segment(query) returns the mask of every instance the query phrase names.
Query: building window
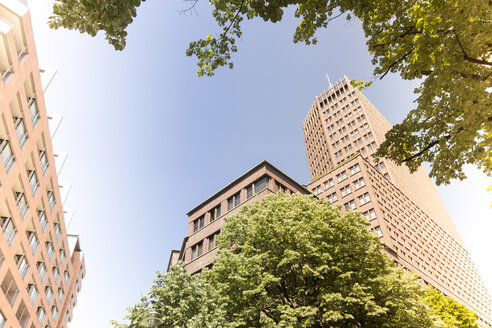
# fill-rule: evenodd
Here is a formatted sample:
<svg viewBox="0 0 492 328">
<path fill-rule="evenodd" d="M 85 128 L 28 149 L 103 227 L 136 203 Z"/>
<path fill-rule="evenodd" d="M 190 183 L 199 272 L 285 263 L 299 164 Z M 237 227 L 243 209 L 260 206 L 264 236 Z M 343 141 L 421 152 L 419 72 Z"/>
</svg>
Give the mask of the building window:
<svg viewBox="0 0 492 328">
<path fill-rule="evenodd" d="M 267 188 L 268 176 L 264 176 L 264 177 L 260 179 L 254 183 L 255 191 L 256 195 L 257 194 L 263 190 Z"/>
<path fill-rule="evenodd" d="M 0 149 L 2 160 L 6 169 L 7 173 L 9 173 L 15 161 L 15 158 L 10 145 L 9 140 L 4 139 L 0 139 L 1 144 L 0 145 Z"/>
<path fill-rule="evenodd" d="M 383 236 L 381 228 L 378 226 L 374 228 L 373 231 L 375 231 L 380 239 L 382 236 Z"/>
<path fill-rule="evenodd" d="M 191 259 L 193 260 L 199 257 L 203 254 L 203 241 L 200 241 L 200 242 L 191 247 L 192 251 L 192 255 Z"/>
<path fill-rule="evenodd" d="M 2 229 L 8 245 L 11 246 L 12 243 L 17 233 L 16 229 L 12 220 L 11 217 L 0 217 L 0 222 L 2 225 Z"/>
<path fill-rule="evenodd" d="M 251 199 L 249 198 L 253 197 L 253 185 L 249 185 L 246 189 L 247 193 L 247 199 Z"/>
<path fill-rule="evenodd" d="M 217 247 L 217 237 L 219 233 L 220 232 L 216 232 L 208 237 L 208 241 L 209 245 L 208 250 L 211 250 Z"/>
<path fill-rule="evenodd" d="M 193 221 L 193 228 L 194 228 L 193 232 L 195 232 L 203 228 L 205 224 L 205 218 L 203 214 L 201 217 Z"/>
<path fill-rule="evenodd" d="M 372 221 L 372 220 L 376 219 L 376 214 L 374 209 L 370 209 L 370 210 L 363 213 L 364 216 L 367 220 Z"/>
<path fill-rule="evenodd" d="M 356 190 L 364 186 L 365 186 L 365 182 L 363 178 L 361 178 L 355 181 L 354 182 L 354 186 Z"/>
<path fill-rule="evenodd" d="M 360 172 L 360 168 L 359 164 L 355 164 L 355 165 L 349 168 L 352 175 L 356 173 Z"/>
<path fill-rule="evenodd" d="M 221 206 L 220 204 L 210 211 L 210 221 L 213 221 L 221 216 Z"/>
<path fill-rule="evenodd" d="M 370 202 L 371 199 L 370 198 L 369 193 L 366 193 L 362 195 L 358 197 L 358 198 L 360 205 L 363 205 L 369 202 Z"/>
<path fill-rule="evenodd" d="M 354 201 L 355 200 L 352 200 L 344 204 L 346 211 L 349 211 L 350 209 L 354 210 L 356 209 L 356 205 Z"/>
<path fill-rule="evenodd" d="M 349 185 L 346 186 L 340 189 L 342 196 L 343 197 L 351 193 L 351 190 Z"/>
<path fill-rule="evenodd" d="M 241 202 L 240 199 L 240 192 L 238 192 L 234 197 L 234 205 L 235 207 L 239 206 Z"/>
<path fill-rule="evenodd" d="M 230 197 L 228 200 L 228 209 L 229 211 L 233 209 L 234 207 L 234 201 L 233 197 Z"/>
<path fill-rule="evenodd" d="M 338 198 L 336 192 L 332 193 L 332 194 L 327 196 L 327 199 L 332 203 L 333 203 L 338 200 Z"/>
<path fill-rule="evenodd" d="M 345 171 L 342 172 L 336 175 L 338 183 L 339 182 L 340 182 L 348 178 L 347 177 L 347 176 Z"/>
</svg>

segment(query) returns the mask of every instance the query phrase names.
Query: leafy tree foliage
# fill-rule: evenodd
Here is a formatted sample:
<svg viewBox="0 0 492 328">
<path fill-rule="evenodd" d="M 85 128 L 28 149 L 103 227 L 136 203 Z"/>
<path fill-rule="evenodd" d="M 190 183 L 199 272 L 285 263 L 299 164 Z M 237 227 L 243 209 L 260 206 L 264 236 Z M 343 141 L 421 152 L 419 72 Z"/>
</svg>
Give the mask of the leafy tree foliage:
<svg viewBox="0 0 492 328">
<path fill-rule="evenodd" d="M 233 327 L 432 327 L 432 322 L 421 299 L 423 289 L 415 275 L 394 265 L 392 261 L 383 251 L 378 237 L 367 229 L 368 222 L 356 213 L 343 213 L 325 201 L 308 196 L 295 195 L 289 196 L 279 193 L 247 206 L 238 214 L 229 218 L 219 237 L 219 251 L 213 269 L 205 274 L 222 299 L 220 303 L 225 304 L 226 316 Z"/>
<path fill-rule="evenodd" d="M 402 1 L 380 0 L 281 0 L 275 1 L 253 0 L 211 0 L 213 15 L 222 31 L 218 36 L 207 35 L 204 39 L 191 42 L 187 52 L 187 56 L 196 56 L 198 61 L 198 76 L 212 76 L 217 68 L 224 66 L 232 67 L 231 54 L 237 51 L 236 40 L 242 36 L 241 24 L 244 20 L 261 19 L 275 23 L 281 20 L 287 7 L 296 6 L 295 16 L 300 19 L 292 41 L 313 44 L 317 42 L 315 34 L 318 29 L 327 27 L 331 20 L 344 14 L 347 19 L 355 18 L 361 20 L 375 69 L 374 74 L 382 79 L 388 72 L 399 73 L 403 79 L 411 80 L 418 79 L 422 81 L 420 86 L 414 90 L 417 95 L 416 106 L 401 124 L 396 125 L 387 135 L 377 154 L 407 165 L 411 171 L 416 170 L 424 160 L 432 164 L 430 175 L 436 179 L 437 184 L 448 183 L 454 178 L 462 179 L 466 177 L 462 169 L 464 164 L 473 164 L 488 174 L 492 173 L 492 94 L 486 90 L 492 86 L 492 23 L 492 3 L 487 0 L 424 0 Z M 119 51 L 125 47 L 126 28 L 132 21 L 142 0 L 57 0 L 54 6 L 54 16 L 49 20 L 53 28 L 63 27 L 94 35 L 101 30 L 105 31 L 107 40 Z"/>
<path fill-rule="evenodd" d="M 159 273 L 148 295 L 144 296 L 134 307 L 128 309 L 127 324 L 112 323 L 114 328 L 147 328 L 150 311 L 157 312 L 161 323 L 155 327 L 184 327 L 188 328 L 209 327 L 259 327 L 274 328 L 323 327 L 340 328 L 344 327 L 413 328 L 477 328 L 477 317 L 472 311 L 434 290 L 424 288 L 415 274 L 398 267 L 384 252 L 378 237 L 367 229 L 369 223 L 356 212 L 343 213 L 326 202 L 310 196 L 276 194 L 268 196 L 260 202 L 246 206 L 237 214 L 229 218 L 218 239 L 219 249 L 213 268 L 191 277 L 180 263 L 173 267 L 170 273 Z"/>
<path fill-rule="evenodd" d="M 108 42 L 113 45 L 116 50 L 123 50 L 126 45 L 126 38 L 127 34 L 126 30 L 127 26 L 133 22 L 133 18 L 137 16 L 137 9 L 144 0 L 56 0 L 53 7 L 53 16 L 50 17 L 49 26 L 56 29 L 63 27 L 69 29 L 75 29 L 81 32 L 94 36 L 100 31 L 104 31 Z"/>
<path fill-rule="evenodd" d="M 158 273 L 157 278 L 153 283 L 149 293 L 141 298 L 140 302 L 128 309 L 129 314 L 125 318 L 130 324 L 122 324 L 112 321 L 113 328 L 147 328 L 149 315 L 152 311 L 159 313 L 159 326 L 168 327 L 199 328 L 209 327 L 214 328 L 226 327 L 223 315 L 222 305 L 216 303 L 217 297 L 216 292 L 206 280 L 202 279 L 198 276 L 190 276 L 185 270 L 181 263 L 171 268 L 170 272 L 164 274 Z"/>
<path fill-rule="evenodd" d="M 442 294 L 438 291 L 432 288 L 429 288 L 426 293 L 425 301 L 430 309 L 429 313 L 435 318 L 436 327 L 443 328 L 480 328 L 477 323 L 478 317 L 475 313 L 453 299 Z"/>
</svg>

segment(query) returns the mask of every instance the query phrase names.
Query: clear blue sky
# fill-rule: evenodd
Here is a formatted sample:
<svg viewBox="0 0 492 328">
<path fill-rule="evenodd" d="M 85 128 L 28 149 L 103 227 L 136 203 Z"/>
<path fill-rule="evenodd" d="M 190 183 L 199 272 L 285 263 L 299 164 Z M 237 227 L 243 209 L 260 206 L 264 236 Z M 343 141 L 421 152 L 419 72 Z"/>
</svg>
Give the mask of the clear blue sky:
<svg viewBox="0 0 492 328">
<path fill-rule="evenodd" d="M 140 294 L 147 291 L 158 270 L 165 271 L 171 248 L 179 248 L 186 231 L 186 212 L 263 159 L 267 160 L 301 183 L 308 183 L 309 177 L 301 123 L 315 97 L 327 87 L 326 72 L 334 81 L 346 75 L 354 79 L 371 78 L 372 69 L 360 24 L 338 20 L 319 33 L 319 44 L 315 46 L 294 45 L 291 38 L 297 23 L 291 16 L 277 24 L 267 24 L 259 21 L 245 24 L 243 37 L 238 46 L 240 52 L 234 56 L 235 70 L 219 70 L 214 78 L 196 78 L 196 62 L 184 54 L 190 41 L 219 31 L 211 17 L 208 1 L 202 0 L 197 7 L 199 15 L 180 16 L 177 11 L 187 4 L 180 1 L 147 0 L 138 11 L 138 16 L 129 30 L 128 44 L 125 52 L 115 52 L 101 35 L 95 38 L 72 31 L 47 29 L 46 23 L 52 0 L 29 0 L 40 64 L 57 68 L 58 74 L 46 94 L 48 111 L 65 116 L 54 140 L 55 149 L 70 153 L 59 181 L 73 183 L 66 207 L 76 208 L 76 213 L 70 230 L 79 232 L 86 259 L 87 272 L 71 324 L 71 328 L 108 327 L 111 319 L 121 320 L 126 308 L 138 300 Z M 492 266 L 490 262 L 492 219 L 492 210 L 487 207 L 491 197 L 484 189 L 492 180 L 470 168 L 471 179 L 438 189 L 488 288 L 492 291 Z M 399 122 L 412 107 L 414 84 L 403 81 L 398 76 L 389 76 L 368 89 L 365 94 L 392 124 Z"/>
</svg>

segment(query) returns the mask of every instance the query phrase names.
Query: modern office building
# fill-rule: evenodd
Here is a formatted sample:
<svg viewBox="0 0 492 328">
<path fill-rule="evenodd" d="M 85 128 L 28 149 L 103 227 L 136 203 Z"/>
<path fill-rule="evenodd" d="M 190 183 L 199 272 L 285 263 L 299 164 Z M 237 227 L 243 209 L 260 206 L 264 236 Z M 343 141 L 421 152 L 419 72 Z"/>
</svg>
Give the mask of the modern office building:
<svg viewBox="0 0 492 328">
<path fill-rule="evenodd" d="M 384 140 L 386 132 L 391 128 L 390 124 L 358 89 L 352 87 L 348 78 L 346 77 L 315 100 L 307 117 L 303 123 L 307 155 L 312 181 L 307 188 L 320 198 L 326 198 L 334 204 L 341 204 L 345 210 L 358 210 L 371 222 L 371 228 L 377 232 L 385 243 L 387 252 L 400 264 L 409 269 L 418 273 L 425 282 L 432 285 L 442 292 L 477 312 L 484 323 L 492 324 L 492 305 L 490 297 L 454 225 L 424 167 L 411 175 L 406 166 L 398 166 L 393 162 L 384 160 L 379 163 L 373 161 L 372 155 Z"/>
<path fill-rule="evenodd" d="M 199 272 L 202 268 L 211 266 L 216 252 L 216 236 L 225 223 L 225 218 L 238 212 L 241 207 L 252 202 L 260 200 L 269 194 L 281 191 L 287 194 L 295 193 L 310 194 L 308 190 L 266 161 L 263 161 L 187 213 L 188 219 L 188 230 L 180 250 L 172 250 L 167 270 L 178 261 L 186 262 L 186 270 L 192 274 Z"/>
<path fill-rule="evenodd" d="M 324 198 L 346 211 L 357 210 L 370 221 L 370 229 L 377 233 L 384 243 L 386 252 L 398 263 L 408 269 L 417 272 L 425 283 L 429 284 L 478 313 L 482 325 L 492 325 L 491 299 L 454 225 L 425 169 L 421 167 L 413 175 L 405 167 L 386 160 L 376 163 L 372 156 L 382 142 L 391 125 L 358 89 L 352 87 L 347 76 L 316 99 L 303 123 L 308 162 L 312 180 L 307 186 L 300 185 L 267 162 L 263 162 L 199 205 L 188 213 L 188 231 L 180 250 L 172 251 L 167 270 L 178 261 L 185 261 L 187 271 L 193 274 L 212 265 L 216 249 L 215 239 L 224 223 L 224 218 L 237 212 L 240 207 L 252 201 L 260 200 L 267 194 L 281 190 L 288 193 L 297 192 L 303 194 L 310 192 L 320 198 Z"/>
<path fill-rule="evenodd" d="M 58 184 L 58 175 L 64 158 L 64 154 L 55 154 L 52 147 L 52 137 L 60 120 L 55 116 L 48 115 L 45 108 L 44 92 L 52 77 L 52 71 L 39 69 L 29 11 L 24 1 L 15 0 L 0 0 L 0 180 L 0 222 L 2 229 L 0 236 L 0 328 L 45 328 L 50 327 L 65 328 L 72 317 L 72 310 L 85 273 L 84 258 L 79 245 L 78 236 L 67 234 L 66 215 L 62 206 L 70 186 Z"/>
</svg>

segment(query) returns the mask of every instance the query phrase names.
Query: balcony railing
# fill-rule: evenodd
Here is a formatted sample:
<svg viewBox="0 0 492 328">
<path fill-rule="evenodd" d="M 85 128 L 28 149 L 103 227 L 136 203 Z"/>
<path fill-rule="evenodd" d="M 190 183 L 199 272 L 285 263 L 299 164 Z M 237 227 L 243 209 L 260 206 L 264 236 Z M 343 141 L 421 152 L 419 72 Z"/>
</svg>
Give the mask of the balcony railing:
<svg viewBox="0 0 492 328">
<path fill-rule="evenodd" d="M 7 281 L 4 281 L 4 283 L 2 283 L 2 290 L 11 307 L 14 305 L 16 300 L 19 293 L 19 291 L 15 283 L 15 280 L 10 275 L 10 279 L 6 278 Z"/>
<path fill-rule="evenodd" d="M 39 184 L 35 171 L 29 171 L 29 181 L 31 188 L 33 196 L 35 195 L 39 187 Z"/>
<path fill-rule="evenodd" d="M 57 321 L 58 315 L 59 313 L 57 308 L 55 307 L 53 307 L 52 310 L 52 316 L 55 322 Z"/>
<path fill-rule="evenodd" d="M 18 59 L 20 63 L 22 63 L 24 59 L 28 56 L 28 46 L 26 45 L 18 54 Z"/>
<path fill-rule="evenodd" d="M 53 293 L 51 287 L 46 287 L 45 291 L 47 302 L 48 300 L 48 304 L 50 304 L 52 299 Z"/>
<path fill-rule="evenodd" d="M 54 192 L 52 191 L 48 191 L 48 200 L 50 207 L 50 208 L 52 211 L 56 204 L 55 195 L 54 197 Z"/>
<path fill-rule="evenodd" d="M 21 148 L 22 149 L 26 142 L 28 138 L 28 134 L 22 117 L 17 117 L 14 124 L 18 138 L 19 143 Z"/>
<path fill-rule="evenodd" d="M 60 257 L 61 263 L 63 266 L 66 260 L 66 256 L 64 250 L 60 250 Z"/>
<path fill-rule="evenodd" d="M 38 264 L 38 274 L 40 278 L 41 282 L 42 280 L 43 282 L 46 275 L 47 272 L 44 263 L 40 262 Z"/>
<path fill-rule="evenodd" d="M 41 325 L 43 325 L 45 318 L 46 318 L 46 314 L 43 308 L 39 307 L 37 313 L 38 319 Z"/>
<path fill-rule="evenodd" d="M 49 163 L 46 155 L 46 151 L 44 150 L 40 152 L 40 161 L 43 173 L 44 174 L 49 166 Z"/>
<path fill-rule="evenodd" d="M 29 243 L 31 250 L 33 254 L 34 255 L 35 255 L 37 248 L 39 244 L 39 243 L 37 239 L 36 234 L 33 232 L 31 232 L 31 234 L 29 238 Z"/>
<path fill-rule="evenodd" d="M 39 221 L 42 231 L 44 232 L 48 222 L 44 211 L 39 211 L 38 213 Z"/>
<path fill-rule="evenodd" d="M 47 253 L 50 260 L 52 260 L 53 254 L 54 256 L 55 251 L 53 247 L 52 243 L 47 243 L 46 247 L 47 249 Z"/>
<path fill-rule="evenodd" d="M 2 160 L 6 169 L 7 173 L 9 173 L 15 161 L 15 158 L 13 153 L 8 139 L 0 139 L 0 149 Z"/>
<path fill-rule="evenodd" d="M 22 219 L 24 219 L 25 216 L 29 208 L 24 194 L 23 192 L 15 192 L 17 200 L 16 198 L 18 209 Z"/>
<path fill-rule="evenodd" d="M 59 241 L 62 232 L 61 231 L 60 225 L 57 223 L 56 222 L 54 226 L 55 232 L 55 234 L 58 241 Z"/>
<path fill-rule="evenodd" d="M 4 71 L 0 70 L 0 71 L 2 74 L 2 80 L 3 80 L 5 84 L 12 73 L 13 75 L 13 65 L 9 65 Z"/>
<path fill-rule="evenodd" d="M 18 269 L 21 276 L 24 280 L 24 278 L 29 268 L 29 265 L 24 255 L 20 256 L 17 262 Z"/>
<path fill-rule="evenodd" d="M 6 218 L 2 217 L 3 224 L 2 225 L 2 229 L 6 239 L 9 246 L 11 246 L 14 239 L 17 233 L 17 232 L 13 223 L 11 217 Z"/>
<path fill-rule="evenodd" d="M 32 95 L 28 100 L 30 115 L 32 124 L 34 128 L 35 128 L 37 124 L 40 119 L 40 114 L 38 109 L 36 100 L 35 95 Z"/>
<path fill-rule="evenodd" d="M 35 285 L 31 284 L 28 287 L 28 291 L 29 299 L 30 299 L 32 304 L 35 305 L 37 298 L 39 294 L 38 290 L 36 289 Z"/>
<path fill-rule="evenodd" d="M 54 268 L 53 272 L 53 276 L 55 284 L 59 283 L 58 282 L 58 280 L 60 276 L 59 272 L 57 268 Z"/>
</svg>

